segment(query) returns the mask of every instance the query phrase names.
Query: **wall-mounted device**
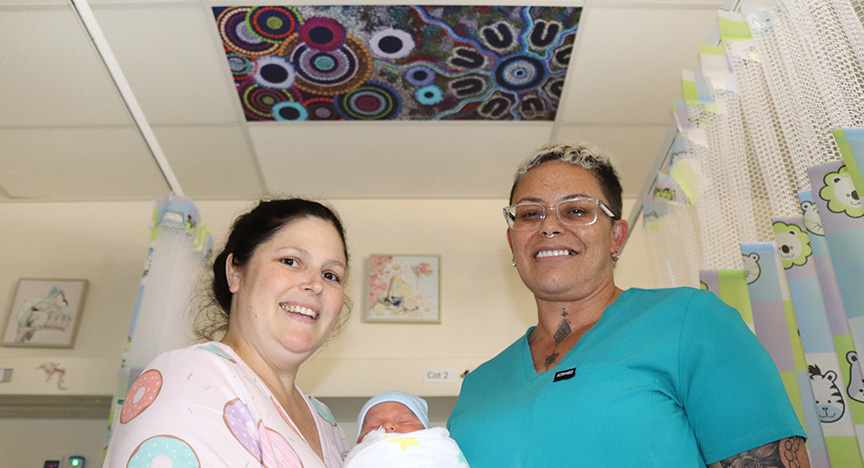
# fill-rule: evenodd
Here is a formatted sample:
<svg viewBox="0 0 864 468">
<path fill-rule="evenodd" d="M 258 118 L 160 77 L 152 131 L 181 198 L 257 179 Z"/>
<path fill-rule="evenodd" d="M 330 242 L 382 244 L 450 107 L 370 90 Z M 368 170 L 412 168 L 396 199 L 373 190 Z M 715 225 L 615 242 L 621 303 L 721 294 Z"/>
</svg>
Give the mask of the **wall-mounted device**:
<svg viewBox="0 0 864 468">
<path fill-rule="evenodd" d="M 84 468 L 86 459 L 82 456 L 69 456 L 68 460 L 68 464 L 67 464 L 69 468 Z"/>
</svg>

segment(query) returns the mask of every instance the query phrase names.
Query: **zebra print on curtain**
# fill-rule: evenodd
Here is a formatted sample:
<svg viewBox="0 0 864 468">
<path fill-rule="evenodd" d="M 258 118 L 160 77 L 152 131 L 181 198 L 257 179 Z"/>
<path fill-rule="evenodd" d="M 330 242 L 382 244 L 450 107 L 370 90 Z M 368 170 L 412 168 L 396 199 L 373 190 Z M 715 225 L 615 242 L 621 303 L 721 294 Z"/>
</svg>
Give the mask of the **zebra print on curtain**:
<svg viewBox="0 0 864 468">
<path fill-rule="evenodd" d="M 747 316 L 745 310 L 753 310 L 753 329 L 774 359 L 807 430 L 812 467 L 864 467 L 864 458 L 858 434 L 864 434 L 864 380 L 858 352 L 864 344 L 864 210 L 859 196 L 864 188 L 864 65 L 864 30 L 861 26 L 859 2 L 847 0 L 775 0 L 771 2 L 741 2 L 739 12 L 718 11 L 720 42 L 700 48 L 700 67 L 682 73 L 683 99 L 675 103 L 674 114 L 679 133 L 666 164 L 643 204 L 643 219 L 658 286 L 694 285 L 696 281 Z M 744 269 L 748 292 L 732 293 L 730 272 Z"/>
</svg>

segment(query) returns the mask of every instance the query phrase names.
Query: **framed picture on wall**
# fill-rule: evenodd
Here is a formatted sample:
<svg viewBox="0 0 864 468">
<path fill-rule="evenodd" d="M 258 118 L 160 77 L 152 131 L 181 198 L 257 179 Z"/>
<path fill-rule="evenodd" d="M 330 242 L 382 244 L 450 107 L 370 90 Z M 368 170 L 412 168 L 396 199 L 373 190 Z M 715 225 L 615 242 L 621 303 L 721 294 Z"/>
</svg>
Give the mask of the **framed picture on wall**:
<svg viewBox="0 0 864 468">
<path fill-rule="evenodd" d="M 371 255 L 369 262 L 368 291 L 364 320 L 368 322 L 377 322 L 440 323 L 439 292 L 440 270 L 440 260 L 438 256 L 378 255 Z"/>
<path fill-rule="evenodd" d="M 11 309 L 8 315 L 2 338 L 2 346 L 71 348 L 74 344 L 84 300 L 87 291 L 88 281 L 81 279 L 20 279 Z"/>
</svg>

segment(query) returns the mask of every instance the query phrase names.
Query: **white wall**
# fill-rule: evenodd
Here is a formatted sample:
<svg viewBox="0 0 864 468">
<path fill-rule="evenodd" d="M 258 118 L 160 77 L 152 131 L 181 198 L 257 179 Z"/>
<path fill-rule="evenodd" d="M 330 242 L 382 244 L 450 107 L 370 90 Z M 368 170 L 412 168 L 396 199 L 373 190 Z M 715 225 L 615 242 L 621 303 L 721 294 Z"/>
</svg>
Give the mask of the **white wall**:
<svg viewBox="0 0 864 468">
<path fill-rule="evenodd" d="M 91 419 L 0 419 L 0 468 L 43 468 L 45 460 L 59 460 L 63 462 L 70 456 L 82 456 L 86 458 L 85 468 L 98 468 L 101 461 L 106 429 L 106 421 Z"/>
<path fill-rule="evenodd" d="M 511 264 L 512 257 L 505 238 L 506 226 L 500 209 L 507 203 L 503 200 L 417 200 L 413 201 L 339 201 L 334 203 L 346 223 L 353 262 L 349 294 L 355 301 L 355 309 L 345 332 L 326 347 L 304 369 L 304 388 L 320 396 L 372 395 L 397 388 L 423 395 L 458 395 L 458 385 L 422 383 L 422 371 L 428 368 L 471 370 L 506 347 L 536 321 L 534 301 Z M 435 254 L 441 256 L 441 325 L 420 325 L 364 323 L 361 319 L 366 291 L 363 284 L 369 254 Z M 644 246 L 638 247 L 639 231 L 626 249 L 618 270 L 621 286 L 654 286 Z"/>
<path fill-rule="evenodd" d="M 308 392 L 326 397 L 367 396 L 386 390 L 403 389 L 427 396 L 458 395 L 458 384 L 424 384 L 421 380 L 423 368 L 472 369 L 511 343 L 535 320 L 533 301 L 511 265 L 501 208 L 506 200 L 333 200 L 346 225 L 352 262 L 348 290 L 356 305 L 345 330 L 303 367 L 300 384 Z M 0 203 L 0 323 L 5 324 L 18 278 L 86 278 L 90 284 L 75 345 L 70 350 L 0 347 L 0 368 L 15 367 L 12 383 L 0 383 L 0 394 L 113 394 L 115 374 L 124 349 L 148 244 L 152 205 L 148 202 L 108 202 L 104 203 Z M 368 324 L 361 321 L 365 295 L 364 278 L 369 254 L 429 254 L 441 256 L 441 324 Z M 40 466 L 47 454 L 68 449 L 70 439 L 58 436 L 53 427 L 75 425 L 75 421 L 3 419 L 0 423 L 0 466 Z M 620 287 L 654 287 L 653 278 L 641 228 L 636 227 L 615 272 Z M 250 201 L 197 202 L 204 221 L 220 245 L 234 217 L 253 205 Z M 98 421 L 82 420 L 75 434 L 80 454 L 90 457 L 101 452 L 104 433 Z M 67 368 L 66 391 L 57 390 L 56 382 L 45 380 L 36 367 L 43 362 L 56 362 Z M 79 440 L 87 433 L 89 443 Z M 625 203 L 625 214 L 633 203 Z"/>
</svg>

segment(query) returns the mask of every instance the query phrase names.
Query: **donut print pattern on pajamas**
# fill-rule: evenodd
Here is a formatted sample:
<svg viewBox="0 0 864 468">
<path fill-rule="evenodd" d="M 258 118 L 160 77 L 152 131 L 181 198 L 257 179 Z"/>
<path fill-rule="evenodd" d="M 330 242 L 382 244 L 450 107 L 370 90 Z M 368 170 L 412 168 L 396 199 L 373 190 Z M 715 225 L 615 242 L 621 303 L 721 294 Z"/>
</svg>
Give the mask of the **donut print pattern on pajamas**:
<svg viewBox="0 0 864 468">
<path fill-rule="evenodd" d="M 229 361 L 229 362 L 236 363 L 235 359 L 229 355 L 213 343 L 208 343 L 206 344 L 196 345 L 194 349 L 198 349 L 208 351 L 221 357 Z"/>
<path fill-rule="evenodd" d="M 196 453 L 184 440 L 168 435 L 162 435 L 149 438 L 140 444 L 132 454 L 127 464 L 127 468 L 200 468 L 200 463 Z"/>
<path fill-rule="evenodd" d="M 257 437 L 257 429 L 256 424 L 248 407 L 238 397 L 226 403 L 223 413 L 223 419 L 233 436 L 260 462 L 262 457 L 259 441 Z"/>
<path fill-rule="evenodd" d="M 134 419 L 151 405 L 158 395 L 162 387 L 163 381 L 161 373 L 157 369 L 152 369 L 141 374 L 132 386 L 126 396 L 121 410 L 120 423 L 124 424 Z"/>
<path fill-rule="evenodd" d="M 261 437 L 262 459 L 263 465 L 267 468 L 303 468 L 303 464 L 300 458 L 294 449 L 282 435 L 275 431 L 265 426 L 260 422 L 258 427 Z"/>
<path fill-rule="evenodd" d="M 273 404 L 282 418 L 300 438 L 303 442 L 307 442 L 305 438 L 293 422 L 287 415 L 282 407 L 275 398 L 271 396 L 271 400 Z"/>
<path fill-rule="evenodd" d="M 337 423 L 335 418 L 332 413 L 327 406 L 318 401 L 317 399 L 310 395 L 308 397 L 312 405 L 315 409 L 318 414 L 332 426 L 336 427 Z"/>
</svg>

